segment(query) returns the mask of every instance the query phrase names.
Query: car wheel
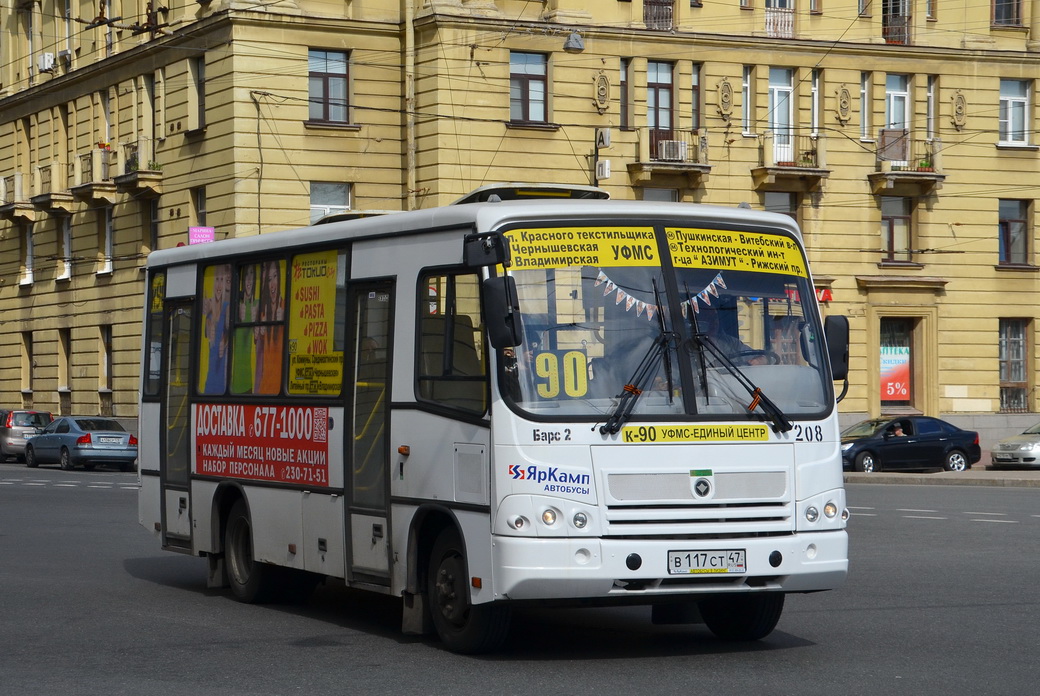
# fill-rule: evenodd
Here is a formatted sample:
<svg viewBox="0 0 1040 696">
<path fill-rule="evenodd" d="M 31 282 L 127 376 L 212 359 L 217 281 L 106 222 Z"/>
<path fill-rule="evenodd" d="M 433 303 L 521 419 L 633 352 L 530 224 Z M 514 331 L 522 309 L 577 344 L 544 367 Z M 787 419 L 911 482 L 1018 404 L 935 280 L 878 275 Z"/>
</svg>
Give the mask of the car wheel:
<svg viewBox="0 0 1040 696">
<path fill-rule="evenodd" d="M 61 448 L 59 464 L 60 462 L 60 468 L 64 470 L 72 470 L 74 466 L 71 460 L 71 456 L 69 450 L 65 447 Z"/>
<path fill-rule="evenodd" d="M 868 452 L 862 452 L 856 457 L 855 464 L 856 471 L 867 473 L 872 473 L 880 470 L 872 453 Z"/>
<path fill-rule="evenodd" d="M 232 507 L 228 516 L 225 530 L 224 543 L 225 565 L 228 579 L 232 593 L 237 600 L 246 603 L 261 603 L 273 600 L 277 584 L 276 567 L 256 561 L 253 555 L 253 547 L 251 522 L 245 500 L 239 499 Z"/>
<path fill-rule="evenodd" d="M 35 468 L 38 466 L 38 462 L 36 458 L 34 450 L 31 446 L 27 446 L 25 450 L 24 457 L 27 468 Z"/>
<path fill-rule="evenodd" d="M 469 600 L 469 579 L 463 544 L 457 532 L 452 527 L 441 531 L 433 546 L 427 574 L 427 595 L 432 622 L 440 639 L 452 652 L 470 654 L 490 652 L 501 647 L 508 635 L 510 620 L 510 608 L 497 604 L 472 605 Z"/>
<path fill-rule="evenodd" d="M 968 467 L 967 459 L 964 453 L 958 450 L 953 450 L 947 454 L 944 464 L 944 469 L 949 471 L 964 472 Z"/>
<path fill-rule="evenodd" d="M 784 606 L 785 594 L 776 592 L 730 595 L 700 601 L 700 609 L 702 617 L 709 630 L 719 638 L 732 641 L 751 641 L 763 638 L 772 632 L 779 620 Z"/>
</svg>

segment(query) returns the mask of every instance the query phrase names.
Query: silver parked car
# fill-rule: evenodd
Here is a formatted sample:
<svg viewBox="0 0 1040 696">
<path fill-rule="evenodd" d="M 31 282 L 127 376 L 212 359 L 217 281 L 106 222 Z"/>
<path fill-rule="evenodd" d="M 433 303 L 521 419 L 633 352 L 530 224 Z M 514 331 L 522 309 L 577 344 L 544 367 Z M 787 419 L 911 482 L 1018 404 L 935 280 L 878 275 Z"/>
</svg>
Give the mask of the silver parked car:
<svg viewBox="0 0 1040 696">
<path fill-rule="evenodd" d="M 25 449 L 25 459 L 27 467 L 35 467 L 42 463 L 59 463 L 62 469 L 71 469 L 78 464 L 90 470 L 98 464 L 114 464 L 124 471 L 132 471 L 138 454 L 138 440 L 114 420 L 102 417 L 60 417 L 45 427 L 43 431 L 28 442 Z"/>
<path fill-rule="evenodd" d="M 31 410 L 14 410 L 0 409 L 0 460 L 5 460 L 11 457 L 21 459 L 24 455 L 26 441 L 40 432 L 53 420 L 50 412 Z"/>
<path fill-rule="evenodd" d="M 998 441 L 991 449 L 991 464 L 992 468 L 1029 467 L 1040 467 L 1040 422 L 1027 429 L 1023 433 Z"/>
</svg>

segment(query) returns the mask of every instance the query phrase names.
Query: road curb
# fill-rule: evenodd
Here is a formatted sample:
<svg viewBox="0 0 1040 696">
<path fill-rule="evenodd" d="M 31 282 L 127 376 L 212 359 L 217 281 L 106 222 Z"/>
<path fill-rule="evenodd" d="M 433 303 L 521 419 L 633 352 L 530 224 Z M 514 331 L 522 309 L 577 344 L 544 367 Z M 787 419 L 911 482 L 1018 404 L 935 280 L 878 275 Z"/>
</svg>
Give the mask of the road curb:
<svg viewBox="0 0 1040 696">
<path fill-rule="evenodd" d="M 1040 471 L 1013 471 L 981 469 L 974 469 L 964 472 L 902 473 L 872 473 L 844 472 L 844 483 L 926 485 L 975 486 L 1040 488 Z"/>
</svg>

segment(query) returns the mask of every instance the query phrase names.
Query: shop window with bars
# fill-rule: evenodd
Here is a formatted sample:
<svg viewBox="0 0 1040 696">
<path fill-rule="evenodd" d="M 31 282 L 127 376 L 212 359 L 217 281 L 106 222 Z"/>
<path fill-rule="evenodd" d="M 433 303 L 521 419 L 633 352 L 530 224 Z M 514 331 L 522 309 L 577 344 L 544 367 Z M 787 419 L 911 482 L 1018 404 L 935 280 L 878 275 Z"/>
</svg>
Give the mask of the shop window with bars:
<svg viewBox="0 0 1040 696">
<path fill-rule="evenodd" d="M 1000 411 L 1010 413 L 1020 413 L 1029 411 L 1028 395 L 1029 393 L 1027 357 L 1029 353 L 1028 329 L 1029 323 L 1027 319 L 1003 318 L 999 320 L 999 367 L 1000 389 Z"/>
</svg>

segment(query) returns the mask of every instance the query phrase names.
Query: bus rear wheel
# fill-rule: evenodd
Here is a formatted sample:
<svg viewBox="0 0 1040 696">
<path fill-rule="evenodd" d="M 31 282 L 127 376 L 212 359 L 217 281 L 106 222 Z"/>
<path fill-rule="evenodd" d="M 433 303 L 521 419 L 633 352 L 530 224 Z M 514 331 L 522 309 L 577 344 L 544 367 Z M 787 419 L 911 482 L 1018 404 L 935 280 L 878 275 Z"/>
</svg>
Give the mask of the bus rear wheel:
<svg viewBox="0 0 1040 696">
<path fill-rule="evenodd" d="M 273 567 L 256 561 L 253 556 L 251 522 L 245 501 L 240 499 L 234 503 L 228 516 L 225 532 L 224 544 L 225 564 L 228 579 L 232 593 L 237 600 L 246 603 L 259 603 L 269 601 L 274 595 L 276 580 Z"/>
<path fill-rule="evenodd" d="M 770 592 L 750 594 L 726 595 L 700 601 L 700 609 L 702 617 L 709 630 L 719 638 L 731 641 L 751 641 L 763 638 L 773 631 L 779 620 L 783 609 L 785 597 L 783 593 Z"/>
<path fill-rule="evenodd" d="M 501 647 L 508 635 L 511 611 L 508 607 L 497 604 L 474 605 L 470 603 L 467 564 L 462 542 L 457 532 L 451 528 L 441 531 L 433 546 L 427 576 L 427 593 L 432 622 L 440 639 L 452 652 L 468 654 L 491 652 Z"/>
</svg>

